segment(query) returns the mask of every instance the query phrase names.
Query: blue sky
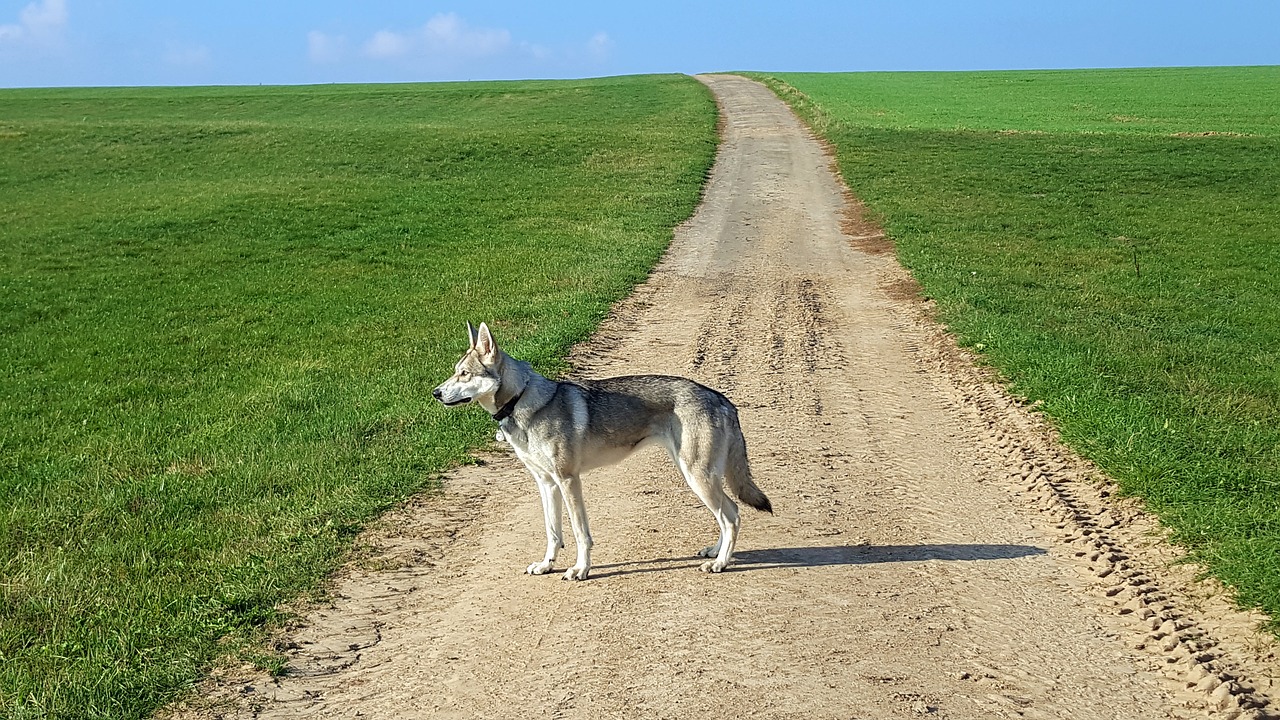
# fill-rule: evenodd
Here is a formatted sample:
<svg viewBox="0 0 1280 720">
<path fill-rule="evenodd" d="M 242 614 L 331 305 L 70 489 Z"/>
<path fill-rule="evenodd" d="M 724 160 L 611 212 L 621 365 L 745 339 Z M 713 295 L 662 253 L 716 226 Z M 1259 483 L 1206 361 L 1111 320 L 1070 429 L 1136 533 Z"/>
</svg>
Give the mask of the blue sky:
<svg viewBox="0 0 1280 720">
<path fill-rule="evenodd" d="M 1041 2 L 1034 0 L 932 0 L 741 2 L 529 2 L 472 0 L 468 2 L 227 0 L 199 3 L 147 0 L 0 0 L 0 87 L 116 85 L 275 84 L 579 77 L 652 72 L 933 70 L 1280 64 L 1280 0 L 1089 0 Z"/>
</svg>

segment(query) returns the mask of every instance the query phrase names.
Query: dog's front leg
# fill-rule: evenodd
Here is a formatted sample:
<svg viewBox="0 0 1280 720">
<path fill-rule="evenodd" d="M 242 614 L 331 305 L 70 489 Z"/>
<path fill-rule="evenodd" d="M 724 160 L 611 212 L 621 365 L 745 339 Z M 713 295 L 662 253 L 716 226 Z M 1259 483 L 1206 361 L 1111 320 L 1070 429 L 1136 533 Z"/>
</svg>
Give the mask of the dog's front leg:
<svg viewBox="0 0 1280 720">
<path fill-rule="evenodd" d="M 540 575 L 549 572 L 553 566 L 559 550 L 563 545 L 562 523 L 563 519 L 563 501 L 560 487 L 547 475 L 535 475 L 542 502 L 547 539 L 547 545 L 543 560 L 528 566 L 526 573 L 533 575 Z"/>
<path fill-rule="evenodd" d="M 586 580 L 589 574 L 592 543 L 582 491 L 580 478 L 575 475 L 563 478 L 557 477 L 556 482 L 567 503 L 577 548 L 577 560 L 574 566 L 568 569 L 563 577 L 568 580 Z"/>
</svg>

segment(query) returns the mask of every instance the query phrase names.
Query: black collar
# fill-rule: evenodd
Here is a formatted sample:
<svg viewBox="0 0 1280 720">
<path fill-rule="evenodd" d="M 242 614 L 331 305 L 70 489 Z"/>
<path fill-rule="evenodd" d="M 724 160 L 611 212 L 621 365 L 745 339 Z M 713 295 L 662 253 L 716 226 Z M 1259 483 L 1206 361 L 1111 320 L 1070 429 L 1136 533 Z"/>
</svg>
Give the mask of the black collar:
<svg viewBox="0 0 1280 720">
<path fill-rule="evenodd" d="M 511 416 L 517 403 L 521 399 L 523 392 L 516 395 L 506 402 L 497 412 L 492 415 L 492 418 L 499 423 Z"/>
</svg>

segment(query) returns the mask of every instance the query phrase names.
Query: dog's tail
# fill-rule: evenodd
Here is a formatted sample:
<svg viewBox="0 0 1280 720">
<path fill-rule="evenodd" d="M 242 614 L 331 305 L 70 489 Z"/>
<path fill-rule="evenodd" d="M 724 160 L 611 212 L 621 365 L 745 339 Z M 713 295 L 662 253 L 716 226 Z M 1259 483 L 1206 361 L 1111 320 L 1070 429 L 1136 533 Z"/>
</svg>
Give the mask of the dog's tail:
<svg viewBox="0 0 1280 720">
<path fill-rule="evenodd" d="M 725 468 L 725 481 L 732 493 L 742 502 L 758 510 L 772 514 L 773 510 L 770 500 L 753 481 L 752 475 L 747 455 L 745 439 L 735 418 L 732 437 Z"/>
</svg>

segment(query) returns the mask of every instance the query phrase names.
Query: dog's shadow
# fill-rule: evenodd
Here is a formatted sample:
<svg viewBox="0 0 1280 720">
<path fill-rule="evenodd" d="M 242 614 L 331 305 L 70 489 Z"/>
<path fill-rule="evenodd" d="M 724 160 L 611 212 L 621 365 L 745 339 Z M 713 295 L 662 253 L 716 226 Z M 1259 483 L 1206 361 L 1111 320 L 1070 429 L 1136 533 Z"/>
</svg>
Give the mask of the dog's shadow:
<svg viewBox="0 0 1280 720">
<path fill-rule="evenodd" d="M 942 544 L 825 546 L 778 548 L 741 551 L 735 554 L 733 563 L 725 572 L 793 568 L 802 568 L 937 560 L 957 562 L 1006 560 L 1047 554 L 1046 550 L 1035 546 L 1006 544 Z M 592 576 L 598 578 L 610 576 L 664 571 L 699 566 L 704 558 L 664 558 L 608 564 L 594 566 Z"/>
</svg>

